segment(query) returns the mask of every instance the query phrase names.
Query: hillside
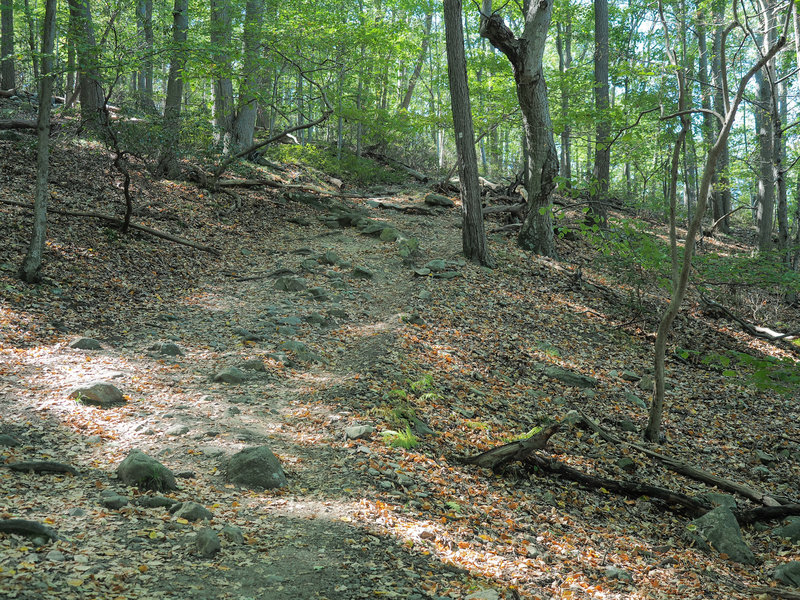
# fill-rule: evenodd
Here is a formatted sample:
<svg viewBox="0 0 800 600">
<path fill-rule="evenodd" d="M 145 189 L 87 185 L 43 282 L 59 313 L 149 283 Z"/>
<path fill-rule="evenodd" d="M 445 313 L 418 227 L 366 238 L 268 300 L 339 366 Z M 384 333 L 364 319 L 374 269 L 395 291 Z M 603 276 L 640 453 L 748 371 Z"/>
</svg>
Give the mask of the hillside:
<svg viewBox="0 0 800 600">
<path fill-rule="evenodd" d="M 797 546 L 775 533 L 780 518 L 743 527 L 744 540 L 755 556 L 751 565 L 733 562 L 727 553 L 703 552 L 691 542 L 690 516 L 675 503 L 583 486 L 525 463 L 511 463 L 502 475 L 458 461 L 581 413 L 617 437 L 614 444 L 571 417 L 537 454 L 600 478 L 648 484 L 708 502 L 718 490 L 671 470 L 637 450 L 646 418 L 653 338 L 665 297 L 645 271 L 632 275 L 600 257 L 580 235 L 558 239 L 559 263 L 521 252 L 508 234 L 491 234 L 494 271 L 461 260 L 460 206 L 431 208 L 422 200 L 431 191 L 407 182 L 356 189 L 346 180 L 341 191 L 319 172 L 288 164 L 271 175 L 283 184 L 325 186 L 330 195 L 259 187 L 210 192 L 187 182 L 154 181 L 146 172 L 134 173 L 135 222 L 211 247 L 218 255 L 135 232 L 125 236 L 97 219 L 51 214 L 43 284 L 28 287 L 14 277 L 28 242 L 29 212 L 0 202 L 0 355 L 0 455 L 4 464 L 51 460 L 75 468 L 76 474 L 0 469 L 0 517 L 46 523 L 60 538 L 40 545 L 21 535 L 0 534 L 0 597 L 29 599 L 68 598 L 469 598 L 710 598 L 799 597 L 773 590 L 776 568 L 797 558 Z M 702 311 L 693 292 L 670 341 L 664 444 L 651 449 L 789 503 L 800 501 L 800 434 L 796 393 L 754 386 L 753 370 L 742 364 L 728 374 L 715 357 L 738 351 L 756 358 L 793 356 L 790 343 L 770 344 L 744 333 L 736 322 Z M 61 139 L 52 154 L 52 209 L 121 215 L 123 201 L 107 155 L 98 148 Z M 212 512 L 211 521 L 191 520 L 141 500 L 153 495 L 122 484 L 115 472 L 133 448 L 146 452 L 178 475 L 178 489 L 161 495 L 178 502 L 196 502 Z M 252 446 L 269 446 L 283 465 L 288 487 L 256 492 L 227 481 L 228 458 Z M 36 152 L 26 139 L 0 142 L 0 201 L 31 202 Z M 73 389 L 98 380 L 111 382 L 125 395 L 125 402 L 105 409 L 69 396 Z M 221 533 L 221 550 L 204 555 L 194 535 L 205 527 Z M 239 383 L 212 381 L 226 367 L 241 367 Z M 82 336 L 100 341 L 99 351 L 70 348 Z M 728 238 L 708 240 L 705 252 L 730 250 Z M 800 315 L 786 311 L 779 316 L 789 330 Z M 758 506 L 740 495 L 735 500 L 742 512 Z M 564 223 L 577 226 L 582 213 L 568 213 Z M 653 220 L 638 224 L 664 235 Z M 171 342 L 182 354 L 165 355 Z"/>
</svg>

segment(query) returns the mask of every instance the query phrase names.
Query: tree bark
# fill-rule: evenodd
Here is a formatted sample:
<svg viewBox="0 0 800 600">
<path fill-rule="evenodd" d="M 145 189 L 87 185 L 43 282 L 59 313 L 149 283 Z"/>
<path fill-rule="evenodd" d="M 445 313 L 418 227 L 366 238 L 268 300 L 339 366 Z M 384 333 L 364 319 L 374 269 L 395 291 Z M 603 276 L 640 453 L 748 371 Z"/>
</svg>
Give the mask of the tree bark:
<svg viewBox="0 0 800 600">
<path fill-rule="evenodd" d="M 153 0 L 137 0 L 136 12 L 138 33 L 143 43 L 142 56 L 140 63 L 140 68 L 136 78 L 137 86 L 138 101 L 140 108 L 147 112 L 154 113 L 155 107 L 153 96 L 153 55 L 154 43 L 152 17 L 153 5 Z"/>
<path fill-rule="evenodd" d="M 713 0 L 712 8 L 713 12 L 714 30 L 712 41 L 712 56 L 711 67 L 713 88 L 715 92 L 713 99 L 714 111 L 723 116 L 727 111 L 723 91 L 724 87 L 722 74 L 724 66 L 722 62 L 723 49 L 722 44 L 725 28 L 724 24 L 726 0 Z M 730 183 L 728 175 L 729 157 L 727 139 L 719 155 L 717 167 L 714 174 L 712 190 L 716 219 L 722 217 L 719 228 L 722 233 L 730 233 L 730 221 L 728 216 L 731 211 L 731 196 Z M 715 122 L 714 139 L 718 138 L 723 126 L 722 122 Z"/>
<path fill-rule="evenodd" d="M 468 86 L 462 24 L 462 0 L 444 0 L 444 15 L 448 69 L 456 146 L 459 159 L 459 171 L 463 216 L 462 239 L 463 252 L 468 259 L 483 265 L 491 266 L 493 263 L 488 251 L 482 213 L 472 117 Z"/>
<path fill-rule="evenodd" d="M 47 0 L 45 7 L 44 25 L 42 35 L 42 77 L 40 83 L 37 129 L 38 133 L 37 158 L 37 173 L 32 234 L 29 247 L 20 269 L 19 275 L 22 280 L 28 283 L 39 282 L 46 236 L 48 189 L 50 117 L 53 85 L 53 53 L 56 25 L 56 10 L 57 0 Z"/>
<path fill-rule="evenodd" d="M 260 66 L 259 55 L 264 5 L 263 0 L 248 0 L 246 4 L 243 37 L 243 58 L 238 101 L 238 107 L 233 124 L 231 151 L 235 153 L 252 145 L 258 106 L 258 95 Z"/>
<path fill-rule="evenodd" d="M 91 127 L 95 128 L 106 123 L 107 115 L 104 107 L 105 99 L 101 84 L 101 80 L 99 72 L 99 50 L 95 38 L 89 0 L 69 0 L 70 17 L 71 23 L 70 29 L 76 37 L 75 43 L 78 60 L 81 112 L 81 119 Z"/>
<path fill-rule="evenodd" d="M 14 19 L 13 2 L 10 0 L 0 0 L 0 34 L 1 38 L 0 43 L 0 89 L 7 90 L 11 90 L 16 89 L 14 53 Z"/>
<path fill-rule="evenodd" d="M 590 218 L 602 226 L 606 226 L 607 216 L 605 206 L 605 201 L 608 195 L 610 175 L 610 147 L 608 141 L 610 137 L 610 123 L 608 119 L 609 99 L 609 49 L 608 4 L 607 0 L 594 0 L 595 41 L 594 64 L 594 82 L 595 108 L 597 113 L 594 166 L 592 176 L 593 192 L 590 204 Z"/>
<path fill-rule="evenodd" d="M 426 15 L 425 30 L 419 54 L 405 93 L 400 105 L 400 111 L 409 109 L 416 83 L 421 74 L 425 59 L 427 55 L 430 41 L 433 17 L 433 9 L 431 6 Z"/>
<path fill-rule="evenodd" d="M 566 183 L 566 187 L 571 187 L 571 139 L 570 92 L 568 82 L 568 75 L 572 60 L 572 24 L 570 23 L 558 24 L 557 31 L 556 47 L 559 58 L 559 70 L 561 77 L 559 89 L 561 113 L 564 122 L 560 137 L 560 172 Z"/>
<path fill-rule="evenodd" d="M 483 0 L 480 34 L 505 55 L 511 63 L 516 86 L 516 92 L 522 115 L 524 133 L 528 147 L 528 159 L 524 167 L 529 179 L 527 184 L 529 211 L 518 235 L 518 244 L 522 248 L 544 256 L 556 257 L 553 227 L 551 193 L 554 188 L 559 166 L 549 109 L 547 92 L 542 63 L 547 33 L 552 15 L 552 2 L 526 2 L 525 21 L 522 37 L 517 38 L 499 15 L 491 13 L 491 0 Z"/>
<path fill-rule="evenodd" d="M 221 144 L 224 155 L 230 153 L 233 139 L 234 108 L 233 87 L 231 77 L 232 67 L 229 48 L 232 32 L 230 0 L 211 0 L 211 29 L 212 59 L 215 65 L 214 84 L 214 121 L 216 141 Z"/>
<path fill-rule="evenodd" d="M 164 140 L 158 165 L 156 171 L 157 175 L 175 179 L 179 175 L 180 171 L 177 159 L 177 147 L 179 140 L 181 121 L 181 105 L 183 94 L 183 71 L 185 63 L 185 51 L 184 46 L 187 39 L 188 23 L 188 0 L 175 0 L 173 11 L 173 35 L 170 68 L 164 114 Z"/>
</svg>

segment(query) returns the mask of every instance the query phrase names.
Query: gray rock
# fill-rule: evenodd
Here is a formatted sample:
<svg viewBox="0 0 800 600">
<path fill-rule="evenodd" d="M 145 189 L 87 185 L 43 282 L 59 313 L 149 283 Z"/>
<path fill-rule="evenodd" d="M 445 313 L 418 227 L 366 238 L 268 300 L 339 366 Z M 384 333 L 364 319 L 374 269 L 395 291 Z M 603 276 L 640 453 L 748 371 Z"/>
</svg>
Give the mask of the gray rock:
<svg viewBox="0 0 800 600">
<path fill-rule="evenodd" d="M 62 562 L 66 560 L 66 556 L 62 552 L 58 550 L 52 550 L 45 555 L 45 559 L 54 562 Z"/>
<path fill-rule="evenodd" d="M 169 436 L 180 436 L 184 435 L 190 431 L 190 429 L 187 425 L 181 424 L 176 424 L 166 430 L 165 434 Z"/>
<path fill-rule="evenodd" d="M 431 275 L 431 270 L 427 268 L 414 268 L 413 271 L 414 275 L 420 277 Z"/>
<path fill-rule="evenodd" d="M 329 293 L 325 288 L 321 287 L 313 287 L 308 290 L 309 295 L 315 300 L 319 302 L 326 301 L 329 299 Z"/>
<path fill-rule="evenodd" d="M 326 313 L 329 317 L 341 319 L 346 320 L 350 318 L 347 312 L 339 308 L 331 308 L 326 311 Z"/>
<path fill-rule="evenodd" d="M 298 360 L 305 362 L 321 363 L 325 362 L 324 358 L 313 351 L 300 341 L 288 340 L 280 344 L 281 350 L 293 352 Z"/>
<path fill-rule="evenodd" d="M 500 593 L 493 589 L 484 589 L 470 594 L 463 599 L 466 600 L 500 600 Z"/>
<path fill-rule="evenodd" d="M 756 453 L 756 457 L 760 463 L 766 466 L 770 466 L 774 463 L 777 462 L 777 458 L 775 456 L 757 449 Z"/>
<path fill-rule="evenodd" d="M 653 392 L 654 388 L 654 380 L 652 376 L 648 375 L 644 375 L 639 381 L 637 385 L 639 389 L 648 392 Z"/>
<path fill-rule="evenodd" d="M 157 351 L 160 355 L 172 357 L 176 357 L 184 355 L 183 351 L 174 343 L 162 343 L 157 345 L 153 349 Z"/>
<path fill-rule="evenodd" d="M 266 338 L 264 336 L 258 333 L 253 332 L 245 328 L 240 327 L 236 327 L 233 331 L 237 335 L 241 336 L 245 341 L 249 341 L 256 342 L 262 341 Z"/>
<path fill-rule="evenodd" d="M 405 261 L 409 261 L 419 251 L 419 240 L 414 237 L 409 238 L 401 238 L 398 242 L 398 252 L 401 258 Z"/>
<path fill-rule="evenodd" d="M 439 272 L 444 271 L 447 267 L 445 259 L 434 259 L 425 264 L 424 268 L 428 269 L 432 272 Z"/>
<path fill-rule="evenodd" d="M 229 481 L 251 488 L 260 488 L 271 489 L 285 487 L 288 483 L 279 461 L 269 448 L 265 446 L 246 448 L 235 455 L 228 462 L 227 472 Z"/>
<path fill-rule="evenodd" d="M 732 510 L 737 508 L 737 503 L 734 496 L 727 494 L 715 492 L 707 492 L 698 496 L 699 499 L 709 504 L 713 507 L 717 507 L 721 506 L 726 507 Z"/>
<path fill-rule="evenodd" d="M 382 241 L 389 242 L 393 242 L 397 240 L 400 236 L 399 232 L 395 228 L 391 227 L 385 227 L 381 232 L 379 238 Z"/>
<path fill-rule="evenodd" d="M 295 326 L 302 324 L 302 318 L 295 316 L 288 316 L 286 317 L 279 317 L 275 319 L 276 323 L 280 325 Z"/>
<path fill-rule="evenodd" d="M 629 370 L 625 370 L 619 375 L 623 380 L 631 382 L 636 382 L 640 380 L 641 376 L 634 372 Z"/>
<path fill-rule="evenodd" d="M 696 543 L 699 548 L 709 552 L 712 548 L 718 552 L 726 554 L 732 561 L 750 565 L 755 564 L 755 557 L 743 540 L 738 523 L 729 508 L 721 506 L 710 511 L 701 517 L 691 522 L 687 529 L 689 537 Z"/>
<path fill-rule="evenodd" d="M 213 529 L 207 528 L 203 528 L 196 534 L 194 542 L 197 553 L 204 557 L 211 557 L 221 550 L 221 544 L 218 535 Z"/>
<path fill-rule="evenodd" d="M 461 273 L 457 271 L 442 271 L 434 274 L 433 273 L 433 277 L 446 280 L 453 279 L 461 276 Z"/>
<path fill-rule="evenodd" d="M 240 364 L 238 368 L 242 370 L 249 370 L 259 372 L 265 372 L 266 368 L 263 361 L 259 359 L 251 359 L 253 360 L 248 360 Z"/>
<path fill-rule="evenodd" d="M 598 380 L 594 378 L 555 367 L 549 367 L 545 369 L 544 374 L 548 377 L 555 379 L 569 386 L 581 388 L 592 388 L 596 386 L 598 382 Z"/>
<path fill-rule="evenodd" d="M 21 445 L 21 441 L 11 435 L 7 434 L 0 434 L 0 446 L 7 447 L 16 447 Z"/>
<path fill-rule="evenodd" d="M 345 429 L 345 435 L 347 439 L 364 439 L 369 438 L 371 434 L 375 431 L 374 427 L 367 425 L 358 425 L 356 426 L 350 426 Z"/>
<path fill-rule="evenodd" d="M 625 395 L 626 400 L 635 405 L 643 409 L 647 409 L 647 403 L 636 395 L 628 392 Z"/>
<path fill-rule="evenodd" d="M 307 288 L 307 284 L 305 280 L 298 277 L 284 276 L 276 279 L 274 286 L 276 290 L 287 291 L 301 291 Z"/>
<path fill-rule="evenodd" d="M 244 544 L 244 537 L 241 529 L 237 526 L 227 525 L 222 528 L 221 532 L 224 537 L 229 541 L 235 544 Z"/>
<path fill-rule="evenodd" d="M 426 322 L 417 312 L 412 314 L 404 314 L 400 315 L 400 320 L 405 323 L 413 325 L 422 326 L 426 324 Z"/>
<path fill-rule="evenodd" d="M 213 518 L 213 514 L 203 506 L 195 502 L 184 502 L 174 513 L 175 518 L 182 518 L 189 521 L 206 520 L 210 520 Z"/>
<path fill-rule="evenodd" d="M 385 228 L 385 225 L 382 223 L 371 221 L 364 219 L 363 221 L 359 221 L 356 226 L 362 234 L 367 235 L 375 236 L 380 235 Z"/>
<path fill-rule="evenodd" d="M 795 516 L 793 517 L 789 517 L 785 522 L 786 524 L 775 529 L 773 533 L 779 537 L 789 539 L 794 543 L 800 543 L 800 517 Z"/>
<path fill-rule="evenodd" d="M 81 338 L 76 340 L 69 344 L 69 348 L 84 350 L 101 350 L 102 346 L 99 341 L 91 338 Z"/>
<path fill-rule="evenodd" d="M 323 255 L 318 258 L 318 262 L 322 263 L 327 265 L 334 266 L 340 263 L 341 259 L 334 251 L 328 250 Z"/>
<path fill-rule="evenodd" d="M 309 323 L 318 325 L 322 326 L 328 324 L 328 319 L 322 315 L 316 312 L 308 315 L 303 319 Z"/>
<path fill-rule="evenodd" d="M 365 267 L 359 266 L 353 267 L 352 275 L 353 277 L 363 279 L 373 279 L 374 275 L 373 271 Z"/>
<path fill-rule="evenodd" d="M 638 428 L 635 423 L 634 423 L 629 419 L 623 419 L 620 424 L 621 429 L 626 432 L 632 432 L 630 433 L 638 432 Z"/>
<path fill-rule="evenodd" d="M 78 388 L 72 391 L 69 396 L 85 404 L 97 406 L 101 408 L 106 408 L 126 403 L 126 401 L 121 391 L 113 385 L 107 382 L 95 382 L 86 387 Z"/>
<path fill-rule="evenodd" d="M 635 462 L 631 459 L 627 457 L 623 457 L 616 461 L 617 466 L 628 473 L 632 473 L 636 471 L 637 467 Z"/>
<path fill-rule="evenodd" d="M 178 503 L 176 500 L 161 496 L 139 496 L 136 503 L 146 508 L 169 508 Z"/>
<path fill-rule="evenodd" d="M 791 561 L 777 567 L 774 573 L 774 578 L 784 584 L 796 588 L 800 587 L 800 561 Z"/>
<path fill-rule="evenodd" d="M 174 474 L 166 467 L 159 462 L 139 450 L 132 450 L 129 454 L 120 464 L 117 469 L 117 474 L 122 483 L 142 489 L 148 489 L 156 491 L 173 490 L 177 488 Z"/>
<path fill-rule="evenodd" d="M 625 570 L 614 567 L 607 567 L 605 570 L 605 577 L 609 579 L 614 579 L 622 581 L 633 581 L 633 578 L 631 574 Z"/>
<path fill-rule="evenodd" d="M 213 382 L 219 382 L 236 385 L 242 383 L 244 379 L 244 374 L 240 369 L 231 366 L 223 369 L 213 376 Z"/>
<path fill-rule="evenodd" d="M 319 265 L 317 261 L 308 257 L 301 262 L 301 267 L 304 271 L 312 273 L 317 271 Z"/>
<path fill-rule="evenodd" d="M 425 204 L 432 206 L 451 208 L 455 206 L 454 200 L 440 194 L 433 194 L 433 193 L 425 196 L 424 200 Z"/>
<path fill-rule="evenodd" d="M 113 509 L 118 509 L 128 505 L 129 501 L 127 497 L 107 489 L 106 491 L 101 492 L 101 502 L 105 507 Z"/>
</svg>

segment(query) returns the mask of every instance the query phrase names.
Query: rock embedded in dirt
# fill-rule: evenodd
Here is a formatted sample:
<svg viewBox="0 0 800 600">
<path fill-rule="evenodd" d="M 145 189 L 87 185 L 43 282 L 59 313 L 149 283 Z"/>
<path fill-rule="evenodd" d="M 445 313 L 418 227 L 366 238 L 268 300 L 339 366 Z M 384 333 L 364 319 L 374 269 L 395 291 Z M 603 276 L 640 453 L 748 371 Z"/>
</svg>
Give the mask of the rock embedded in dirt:
<svg viewBox="0 0 800 600">
<path fill-rule="evenodd" d="M 800 561 L 792 561 L 778 566 L 775 570 L 774 575 L 774 579 L 790 587 L 800 588 Z"/>
<path fill-rule="evenodd" d="M 238 368 L 242 370 L 249 370 L 259 372 L 265 372 L 266 368 L 263 361 L 259 359 L 251 359 L 244 362 L 240 364 Z"/>
<path fill-rule="evenodd" d="M 5 447 L 16 447 L 21 445 L 21 441 L 11 435 L 7 434 L 0 434 L 0 446 Z"/>
<path fill-rule="evenodd" d="M 129 499 L 125 496 L 119 494 L 113 491 L 107 490 L 101 492 L 101 502 L 105 507 L 113 509 L 119 509 L 129 504 Z"/>
<path fill-rule="evenodd" d="M 429 270 L 432 272 L 437 272 L 444 271 L 447 267 L 446 261 L 443 259 L 434 259 L 425 264 L 424 268 Z"/>
<path fill-rule="evenodd" d="M 176 424 L 166 430 L 165 434 L 169 436 L 180 436 L 184 435 L 190 431 L 190 429 L 187 425 L 181 424 Z"/>
<path fill-rule="evenodd" d="M 453 208 L 455 204 L 453 200 L 443 195 L 431 193 L 425 196 L 424 201 L 426 205 L 432 206 L 449 208 Z"/>
<path fill-rule="evenodd" d="M 175 344 L 170 342 L 165 343 L 159 343 L 155 344 L 148 349 L 155 352 L 163 356 L 174 357 L 183 356 L 184 354 L 182 350 Z"/>
<path fill-rule="evenodd" d="M 733 510 L 737 508 L 737 502 L 734 496 L 727 494 L 715 492 L 706 492 L 698 496 L 699 500 L 706 502 L 713 507 L 723 506 Z"/>
<path fill-rule="evenodd" d="M 204 557 L 211 557 L 221 550 L 221 544 L 217 534 L 212 528 L 202 528 L 196 535 L 194 541 L 195 548 L 200 555 Z"/>
<path fill-rule="evenodd" d="M 355 266 L 352 271 L 352 276 L 356 278 L 363 279 L 370 279 L 374 278 L 374 272 L 367 268 L 362 266 Z"/>
<path fill-rule="evenodd" d="M 140 496 L 136 501 L 138 505 L 148 508 L 169 508 L 178 503 L 176 500 L 161 496 Z"/>
<path fill-rule="evenodd" d="M 466 600 L 500 600 L 500 593 L 493 589 L 484 589 L 470 594 L 463 599 Z"/>
<path fill-rule="evenodd" d="M 329 300 L 329 294 L 327 290 L 322 287 L 317 286 L 315 287 L 309 288 L 308 293 L 310 297 L 319 302 L 323 302 Z"/>
<path fill-rule="evenodd" d="M 101 381 L 90 384 L 85 387 L 78 388 L 72 391 L 69 396 L 85 404 L 106 408 L 127 403 L 121 391 L 111 383 Z"/>
<path fill-rule="evenodd" d="M 634 394 L 632 393 L 626 393 L 625 396 L 626 400 L 642 409 L 648 408 L 646 402 Z"/>
<path fill-rule="evenodd" d="M 118 478 L 126 485 L 133 486 L 143 489 L 158 491 L 164 491 L 177 489 L 175 477 L 173 473 L 161 463 L 139 450 L 134 449 L 129 454 L 120 464 L 117 469 Z"/>
<path fill-rule="evenodd" d="M 298 360 L 305 362 L 320 363 L 324 363 L 325 359 L 320 355 L 316 353 L 303 343 L 298 341 L 290 340 L 282 342 L 280 346 L 281 350 L 293 352 Z"/>
<path fill-rule="evenodd" d="M 697 545 L 701 549 L 707 552 L 712 548 L 718 552 L 727 555 L 729 559 L 735 562 L 751 565 L 755 564 L 755 557 L 743 540 L 739 525 L 729 508 L 721 506 L 710 511 L 701 517 L 692 521 L 687 528 L 688 535 Z"/>
<path fill-rule="evenodd" d="M 334 266 L 340 263 L 341 259 L 334 251 L 328 250 L 322 255 L 317 259 L 318 263 Z"/>
<path fill-rule="evenodd" d="M 203 506 L 195 502 L 183 502 L 178 509 L 174 511 L 174 516 L 177 518 L 182 518 L 188 521 L 206 520 L 210 520 L 213 518 L 213 514 Z"/>
<path fill-rule="evenodd" d="M 640 380 L 641 376 L 634 372 L 629 370 L 621 372 L 620 376 L 623 380 L 631 382 L 636 382 Z"/>
<path fill-rule="evenodd" d="M 244 544 L 244 536 L 242 531 L 239 527 L 231 525 L 227 525 L 222 528 L 220 533 L 230 542 L 236 544 Z"/>
<path fill-rule="evenodd" d="M 307 283 L 305 279 L 297 277 L 283 276 L 276 279 L 274 286 L 276 290 L 285 291 L 301 291 L 307 289 Z"/>
<path fill-rule="evenodd" d="M 101 350 L 102 346 L 99 341 L 91 338 L 80 338 L 69 344 L 69 347 L 74 349 L 94 351 L 95 350 Z"/>
<path fill-rule="evenodd" d="M 358 425 L 345 428 L 345 435 L 347 439 L 352 439 L 352 440 L 369 438 L 371 434 L 375 431 L 374 427 L 367 425 Z"/>
<path fill-rule="evenodd" d="M 775 529 L 773 533 L 779 537 L 783 538 L 787 538 L 796 544 L 800 542 L 800 516 L 794 516 L 788 518 L 785 522 L 786 524 Z"/>
<path fill-rule="evenodd" d="M 544 370 L 544 374 L 548 377 L 555 379 L 569 386 L 581 388 L 594 388 L 598 383 L 598 379 L 555 367 L 549 367 Z"/>
<path fill-rule="evenodd" d="M 244 373 L 236 367 L 231 366 L 223 369 L 214 375 L 213 381 L 235 385 L 241 384 L 244 380 Z"/>
<path fill-rule="evenodd" d="M 381 232 L 379 238 L 382 241 L 389 242 L 393 242 L 397 240 L 400 236 L 399 232 L 395 228 L 391 227 L 385 227 Z"/>
<path fill-rule="evenodd" d="M 243 485 L 250 488 L 274 489 L 287 486 L 288 484 L 280 462 L 268 447 L 264 446 L 246 448 L 230 458 L 227 468 L 228 480 L 233 483 Z"/>
<path fill-rule="evenodd" d="M 411 314 L 400 314 L 400 320 L 405 323 L 418 326 L 422 326 L 426 324 L 426 321 L 417 313 L 413 313 Z"/>
</svg>

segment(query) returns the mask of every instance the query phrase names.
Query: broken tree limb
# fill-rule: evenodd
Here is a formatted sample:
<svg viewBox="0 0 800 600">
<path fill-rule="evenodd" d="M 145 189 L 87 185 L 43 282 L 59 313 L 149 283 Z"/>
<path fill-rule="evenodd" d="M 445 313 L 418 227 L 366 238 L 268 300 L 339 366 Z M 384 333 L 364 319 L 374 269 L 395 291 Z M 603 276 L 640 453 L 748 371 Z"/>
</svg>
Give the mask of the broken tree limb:
<svg viewBox="0 0 800 600">
<path fill-rule="evenodd" d="M 555 423 L 545 428 L 536 434 L 528 438 L 516 441 L 493 448 L 474 457 L 452 457 L 457 462 L 476 465 L 485 468 L 490 468 L 496 471 L 513 462 L 523 460 L 536 450 L 545 448 L 549 440 L 560 428 L 560 423 Z"/>
<path fill-rule="evenodd" d="M 736 322 L 749 334 L 754 337 L 774 342 L 786 340 L 789 341 L 800 336 L 800 331 L 796 331 L 787 333 L 781 333 L 766 327 L 758 326 L 749 323 L 743 319 L 737 316 L 724 306 L 712 300 L 703 294 L 702 290 L 696 288 L 703 303 L 710 307 L 718 310 L 732 320 Z"/>
<path fill-rule="evenodd" d="M 8 533 L 22 535 L 31 538 L 44 538 L 53 541 L 58 540 L 58 535 L 54 530 L 37 522 L 21 519 L 4 519 L 0 521 L 0 533 Z"/>
<path fill-rule="evenodd" d="M 756 522 L 774 520 L 780 520 L 790 516 L 795 516 L 800 515 L 800 504 L 788 504 L 779 506 L 763 506 L 748 510 L 739 510 L 733 511 L 740 525 L 751 524 Z"/>
<path fill-rule="evenodd" d="M 193 248 L 219 256 L 219 251 L 212 247 L 188 240 L 142 225 L 130 223 L 129 228 L 144 232 L 156 237 Z M 119 227 L 123 225 L 123 220 L 112 216 L 99 213 L 84 211 L 74 211 L 49 208 L 47 212 L 59 215 L 92 218 L 107 221 Z M 34 206 L 28 204 L 11 200 L 1 199 L 0 203 L 6 204 L 23 208 L 28 210 L 32 210 Z"/>
<path fill-rule="evenodd" d="M 31 120 L 17 119 L 2 119 L 0 122 L 0 130 L 27 129 L 36 129 L 37 125 L 36 121 Z"/>
<path fill-rule="evenodd" d="M 527 205 L 526 203 L 517 203 L 519 204 L 507 205 L 498 205 L 488 206 L 482 209 L 482 214 L 484 215 L 508 212 L 516 216 L 521 217 Z"/>
<path fill-rule="evenodd" d="M 735 493 L 767 507 L 780 507 L 781 503 L 766 493 L 726 479 L 699 468 L 688 465 L 674 458 L 661 454 L 641 445 L 622 440 L 595 422 L 583 413 L 579 411 L 583 423 L 605 440 L 617 446 L 628 446 L 656 461 L 672 471 L 708 485 L 730 492 Z"/>
<path fill-rule="evenodd" d="M 74 475 L 78 474 L 77 470 L 70 465 L 63 463 L 52 461 L 21 461 L 23 462 L 10 463 L 3 465 L 12 470 L 20 472 L 51 473 L 68 473 Z"/>
</svg>

